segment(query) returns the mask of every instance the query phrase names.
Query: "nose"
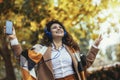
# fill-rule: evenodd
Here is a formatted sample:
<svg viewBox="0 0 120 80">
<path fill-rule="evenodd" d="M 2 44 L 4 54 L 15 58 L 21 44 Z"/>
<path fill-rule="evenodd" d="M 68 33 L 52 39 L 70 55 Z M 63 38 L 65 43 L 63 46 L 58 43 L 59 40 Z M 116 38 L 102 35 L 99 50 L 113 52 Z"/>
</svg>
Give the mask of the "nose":
<svg viewBox="0 0 120 80">
<path fill-rule="evenodd" d="M 59 27 L 58 25 L 57 29 L 61 29 L 60 25 Z"/>
<path fill-rule="evenodd" d="M 60 28 L 61 27 L 56 28 L 59 30 Z"/>
</svg>

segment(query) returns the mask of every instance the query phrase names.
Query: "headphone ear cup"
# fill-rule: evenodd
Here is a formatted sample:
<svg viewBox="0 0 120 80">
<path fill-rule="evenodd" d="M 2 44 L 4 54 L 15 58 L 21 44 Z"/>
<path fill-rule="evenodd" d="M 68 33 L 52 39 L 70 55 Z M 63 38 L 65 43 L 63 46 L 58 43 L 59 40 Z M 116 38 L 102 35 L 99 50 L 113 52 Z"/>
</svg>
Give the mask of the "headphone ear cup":
<svg viewBox="0 0 120 80">
<path fill-rule="evenodd" d="M 47 36 L 51 39 L 52 39 L 52 35 L 51 32 L 48 31 L 46 27 L 44 31 Z"/>
<path fill-rule="evenodd" d="M 64 36 L 68 35 L 67 34 L 66 30 L 65 32 L 64 30 Z"/>
</svg>

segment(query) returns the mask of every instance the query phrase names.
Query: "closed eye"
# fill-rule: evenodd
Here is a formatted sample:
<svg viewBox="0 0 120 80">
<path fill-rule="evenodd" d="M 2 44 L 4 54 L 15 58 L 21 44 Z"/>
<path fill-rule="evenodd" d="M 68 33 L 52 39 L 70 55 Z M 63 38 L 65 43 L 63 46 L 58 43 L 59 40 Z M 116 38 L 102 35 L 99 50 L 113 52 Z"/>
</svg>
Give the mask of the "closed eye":
<svg viewBox="0 0 120 80">
<path fill-rule="evenodd" d="M 62 26 L 60 26 L 58 27 L 63 29 Z"/>
<path fill-rule="evenodd" d="M 50 29 L 56 29 L 57 27 L 58 26 L 54 26 Z"/>
<path fill-rule="evenodd" d="M 57 29 L 59 27 L 56 26 L 54 26 L 50 29 Z M 63 29 L 62 26 L 59 26 L 60 29 Z"/>
</svg>

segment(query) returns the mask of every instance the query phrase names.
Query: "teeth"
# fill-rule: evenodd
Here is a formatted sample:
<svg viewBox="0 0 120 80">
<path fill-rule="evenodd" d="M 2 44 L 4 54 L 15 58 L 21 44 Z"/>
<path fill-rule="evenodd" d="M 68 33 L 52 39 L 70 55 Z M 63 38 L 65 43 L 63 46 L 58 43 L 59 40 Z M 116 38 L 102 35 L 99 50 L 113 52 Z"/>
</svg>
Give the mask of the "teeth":
<svg viewBox="0 0 120 80">
<path fill-rule="evenodd" d="M 62 33 L 60 32 L 55 32 L 58 33 Z"/>
</svg>

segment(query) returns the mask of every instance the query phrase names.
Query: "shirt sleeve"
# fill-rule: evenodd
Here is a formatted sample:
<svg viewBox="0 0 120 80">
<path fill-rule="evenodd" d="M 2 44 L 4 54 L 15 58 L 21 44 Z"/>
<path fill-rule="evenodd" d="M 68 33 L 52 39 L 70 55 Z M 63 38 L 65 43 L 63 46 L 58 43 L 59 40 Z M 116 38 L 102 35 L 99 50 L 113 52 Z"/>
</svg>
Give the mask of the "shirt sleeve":
<svg viewBox="0 0 120 80">
<path fill-rule="evenodd" d="M 86 56 L 86 64 L 87 68 L 91 66 L 93 63 L 99 50 L 99 49 L 96 48 L 92 46 L 88 52 Z"/>
<path fill-rule="evenodd" d="M 17 38 L 10 40 L 10 44 L 13 46 L 14 45 L 18 45 L 19 43 Z"/>
</svg>

